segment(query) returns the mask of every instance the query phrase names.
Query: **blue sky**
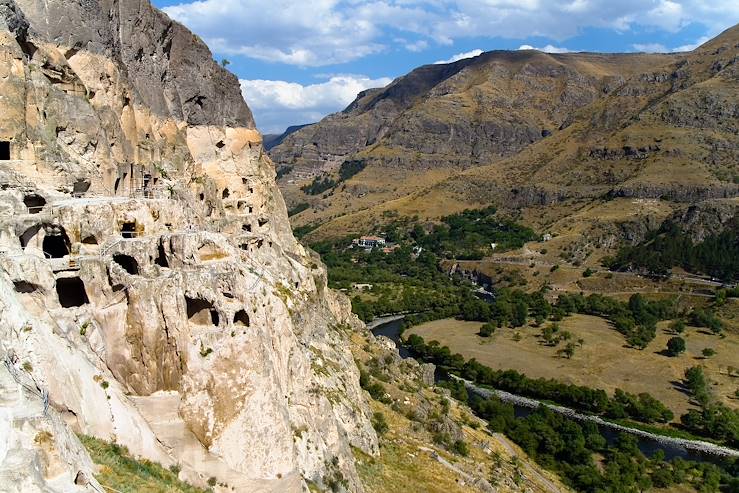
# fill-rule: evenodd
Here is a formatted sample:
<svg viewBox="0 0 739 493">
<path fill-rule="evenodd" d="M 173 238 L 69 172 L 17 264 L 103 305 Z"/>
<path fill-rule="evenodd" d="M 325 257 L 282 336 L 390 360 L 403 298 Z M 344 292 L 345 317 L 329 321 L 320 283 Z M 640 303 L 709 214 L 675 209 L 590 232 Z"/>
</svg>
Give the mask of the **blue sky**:
<svg viewBox="0 0 739 493">
<path fill-rule="evenodd" d="M 359 91 L 372 87 L 379 87 L 421 65 L 456 59 L 495 49 L 533 48 L 551 52 L 581 51 L 620 52 L 687 51 L 739 22 L 739 1 L 733 0 L 196 0 L 153 0 L 154 4 L 201 36 L 219 60 L 226 58 L 231 62 L 228 68 L 239 76 L 246 99 L 253 111 L 259 128 L 266 133 L 279 133 L 290 125 L 313 122 L 348 105 Z"/>
</svg>

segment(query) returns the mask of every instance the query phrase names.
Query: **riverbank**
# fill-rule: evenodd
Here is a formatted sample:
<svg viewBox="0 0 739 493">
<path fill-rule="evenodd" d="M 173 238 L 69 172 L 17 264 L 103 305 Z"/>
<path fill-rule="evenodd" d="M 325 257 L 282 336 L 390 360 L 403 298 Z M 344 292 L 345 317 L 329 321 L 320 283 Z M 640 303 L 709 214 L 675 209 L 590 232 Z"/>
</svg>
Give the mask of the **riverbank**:
<svg viewBox="0 0 739 493">
<path fill-rule="evenodd" d="M 495 389 L 486 389 L 460 377 L 449 374 L 451 378 L 463 382 L 468 390 L 484 398 L 496 397 L 503 401 L 519 406 L 535 409 L 540 406 L 544 406 L 553 411 L 579 421 L 588 421 L 615 431 L 627 433 L 662 444 L 666 446 L 679 447 L 701 454 L 706 454 L 724 457 L 739 457 L 739 451 L 712 443 L 698 440 L 692 440 L 670 437 L 653 433 L 638 429 L 617 424 L 596 416 L 583 414 L 569 408 L 543 402 Z"/>
<path fill-rule="evenodd" d="M 468 389 L 483 397 L 490 397 L 494 395 L 504 401 L 520 407 L 533 410 L 540 405 L 546 406 L 552 410 L 573 419 L 592 422 L 602 428 L 618 433 L 623 432 L 639 437 L 641 442 L 640 447 L 643 451 L 655 451 L 662 448 L 672 457 L 678 456 L 695 460 L 706 460 L 706 455 L 714 458 L 721 457 L 739 457 L 739 451 L 705 441 L 677 438 L 645 431 L 611 422 L 599 417 L 586 415 L 565 407 L 547 403 L 502 391 L 483 388 L 454 375 L 449 376 L 464 382 Z M 413 357 L 402 344 L 400 333 L 404 315 L 389 317 L 381 323 L 379 318 L 372 322 L 378 322 L 372 326 L 373 333 L 390 338 L 398 347 L 402 357 Z"/>
</svg>

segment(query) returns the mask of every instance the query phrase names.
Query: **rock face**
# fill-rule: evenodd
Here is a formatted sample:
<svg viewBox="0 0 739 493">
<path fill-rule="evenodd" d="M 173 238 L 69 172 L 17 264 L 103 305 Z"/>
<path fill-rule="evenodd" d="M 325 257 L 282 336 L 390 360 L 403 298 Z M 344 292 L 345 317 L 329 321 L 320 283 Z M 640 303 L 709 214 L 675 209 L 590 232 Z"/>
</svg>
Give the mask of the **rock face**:
<svg viewBox="0 0 739 493">
<path fill-rule="evenodd" d="M 345 159 L 357 153 L 367 161 L 391 166 L 419 168 L 442 167 L 469 168 L 511 156 L 527 146 L 549 136 L 565 123 L 571 113 L 614 89 L 625 76 L 652 63 L 664 63 L 668 56 L 578 54 L 554 55 L 533 51 L 494 51 L 450 64 L 423 66 L 398 79 L 385 88 L 361 92 L 353 103 L 342 112 L 328 117 L 321 122 L 288 135 L 270 153 L 275 162 L 280 165 L 320 169 L 323 163 Z"/>
<path fill-rule="evenodd" d="M 10 432 L 12 447 L 0 449 L 0 477 L 3 491 L 72 491 L 95 487 L 91 462 L 70 430 L 122 443 L 134 453 L 166 465 L 180 464 L 182 478 L 203 485 L 210 476 L 238 491 L 300 491 L 308 481 L 360 492 L 350 445 L 375 455 L 378 443 L 345 337 L 359 326 L 346 301 L 327 289 L 325 267 L 294 240 L 273 170 L 235 77 L 217 65 L 203 42 L 142 0 L 0 0 L 0 355 L 27 386 L 5 377 L 0 380 L 0 428 Z M 28 388 L 37 389 L 37 400 L 48 396 L 49 407 L 40 413 L 34 437 L 14 402 L 35 396 Z M 25 463 L 41 464 L 35 457 L 55 457 L 31 476 L 23 474 Z"/>
</svg>

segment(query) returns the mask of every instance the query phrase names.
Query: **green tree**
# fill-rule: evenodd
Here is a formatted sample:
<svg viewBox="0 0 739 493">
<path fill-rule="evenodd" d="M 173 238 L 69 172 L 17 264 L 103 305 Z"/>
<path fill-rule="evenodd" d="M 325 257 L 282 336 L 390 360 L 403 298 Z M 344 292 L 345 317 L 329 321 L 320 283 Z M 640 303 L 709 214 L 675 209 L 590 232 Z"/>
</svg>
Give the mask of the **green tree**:
<svg viewBox="0 0 739 493">
<path fill-rule="evenodd" d="M 705 348 L 702 350 L 702 354 L 704 358 L 709 358 L 715 355 L 716 353 L 716 351 L 712 348 Z"/>
<path fill-rule="evenodd" d="M 479 335 L 482 337 L 491 337 L 495 331 L 496 330 L 496 326 L 494 324 L 490 323 L 485 323 L 487 324 L 482 325 L 479 331 Z"/>
<path fill-rule="evenodd" d="M 686 344 L 684 339 L 680 337 L 673 337 L 668 340 L 667 346 L 667 353 L 671 356 L 677 356 L 682 353 L 686 351 Z"/>
</svg>

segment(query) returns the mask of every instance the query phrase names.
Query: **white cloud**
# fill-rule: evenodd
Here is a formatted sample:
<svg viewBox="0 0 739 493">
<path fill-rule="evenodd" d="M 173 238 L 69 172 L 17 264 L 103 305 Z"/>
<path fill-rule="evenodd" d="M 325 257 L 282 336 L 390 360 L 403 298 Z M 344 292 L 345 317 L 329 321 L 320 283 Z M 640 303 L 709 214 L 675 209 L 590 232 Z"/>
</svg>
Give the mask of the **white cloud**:
<svg viewBox="0 0 739 493">
<path fill-rule="evenodd" d="M 242 91 L 247 102 L 253 111 L 260 130 L 266 133 L 280 133 L 289 125 L 315 122 L 329 114 L 343 109 L 355 99 L 358 93 L 369 88 L 383 87 L 391 82 L 390 78 L 372 79 L 364 76 L 350 75 L 336 75 L 330 77 L 327 81 L 315 84 L 303 85 L 297 83 L 277 80 L 241 80 Z"/>
<path fill-rule="evenodd" d="M 399 0 L 183 0 L 180 4 L 165 8 L 166 12 L 195 31 L 220 54 L 240 54 L 253 58 L 302 66 L 320 66 L 348 62 L 389 49 L 387 37 L 388 33 L 414 40 L 402 45 L 410 51 L 422 51 L 432 42 L 446 46 L 461 38 L 496 36 L 511 39 L 520 39 L 534 36 L 548 38 L 561 42 L 578 34 L 588 28 L 606 28 L 626 32 L 636 27 L 675 32 L 690 24 L 705 25 L 709 35 L 714 35 L 739 21 L 739 2 L 734 0 Z"/>
<path fill-rule="evenodd" d="M 452 56 L 450 59 L 437 61 L 433 64 L 444 64 L 453 63 L 460 60 L 469 58 L 473 58 L 482 54 L 483 50 L 479 49 L 475 49 L 468 52 L 460 53 Z"/>
<path fill-rule="evenodd" d="M 428 48 L 428 42 L 424 40 L 420 40 L 413 43 L 408 43 L 404 46 L 408 51 L 415 52 L 420 52 Z"/>
<path fill-rule="evenodd" d="M 644 44 L 633 44 L 632 46 L 637 52 L 652 53 L 665 53 L 669 51 L 663 44 L 657 43 L 646 43 Z"/>
<path fill-rule="evenodd" d="M 711 39 L 707 35 L 698 39 L 695 43 L 683 45 L 672 49 L 673 52 L 686 52 L 694 50 Z"/>
<path fill-rule="evenodd" d="M 521 45 L 517 50 L 536 50 L 541 51 L 547 53 L 552 53 L 556 54 L 569 53 L 572 51 L 568 49 L 563 47 L 557 47 L 549 44 L 543 47 L 534 47 L 530 45 Z"/>
</svg>

